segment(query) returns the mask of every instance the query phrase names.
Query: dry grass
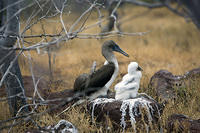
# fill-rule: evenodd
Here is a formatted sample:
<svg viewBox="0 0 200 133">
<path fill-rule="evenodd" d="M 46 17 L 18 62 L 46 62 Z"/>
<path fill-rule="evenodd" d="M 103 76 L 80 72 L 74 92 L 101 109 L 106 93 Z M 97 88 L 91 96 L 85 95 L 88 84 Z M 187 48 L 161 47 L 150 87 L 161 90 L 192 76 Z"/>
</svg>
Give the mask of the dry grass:
<svg viewBox="0 0 200 133">
<path fill-rule="evenodd" d="M 154 73 L 161 69 L 166 69 L 174 74 L 183 74 L 187 71 L 199 67 L 200 63 L 199 56 L 200 58 L 200 49 L 199 45 L 200 39 L 200 33 L 192 23 L 186 23 L 184 19 L 173 14 L 165 9 L 155 9 L 144 15 L 123 23 L 122 28 L 123 31 L 131 32 L 152 31 L 145 36 L 123 37 L 108 38 L 112 39 L 119 44 L 122 49 L 130 55 L 129 59 L 116 53 L 119 63 L 120 73 L 113 85 L 121 79 L 122 75 L 126 73 L 128 64 L 132 61 L 137 61 L 143 69 L 143 76 L 141 82 L 141 86 L 142 90 L 154 97 L 156 96 L 147 88 L 149 80 Z M 101 55 L 101 44 L 106 40 L 87 40 L 76 39 L 63 44 L 62 48 L 56 55 L 56 63 L 54 66 L 54 72 L 55 80 L 61 80 L 67 84 L 56 89 L 52 88 L 53 91 L 57 91 L 72 88 L 75 78 L 80 74 L 89 71 L 93 61 L 97 61 L 98 68 L 105 60 Z M 179 100 L 175 103 L 169 104 L 164 111 L 162 119 L 164 123 L 168 116 L 173 113 L 182 113 L 193 118 L 200 118 L 200 112 L 195 109 L 199 106 L 199 98 L 198 93 L 200 90 L 194 90 L 186 103 L 185 99 Z M 81 132 L 102 132 L 102 129 L 90 124 L 88 115 L 78 107 L 76 107 L 62 116 L 77 126 Z M 31 52 L 34 64 L 34 71 L 36 75 L 48 78 L 48 60 L 47 55 L 38 55 L 34 52 Z M 129 8 L 120 13 L 126 18 L 133 16 L 146 11 L 147 9 L 139 7 Z M 47 114 L 38 120 L 46 125 L 58 122 L 59 118 Z M 5 103 L 0 104 L 1 109 L 0 116 L 0 120 L 8 118 L 8 109 L 3 107 Z M 47 23 L 43 22 L 49 32 L 54 32 L 60 25 L 54 26 L 56 25 L 48 26 L 53 23 Z M 21 66 L 23 75 L 30 75 L 27 64 Z M 32 33 L 41 33 L 41 27 L 39 23 L 32 29 Z M 101 30 L 97 28 L 96 29 L 88 30 L 87 32 L 93 33 Z M 89 25 L 96 20 L 91 19 L 88 23 Z M 191 88 L 187 88 L 187 92 L 190 92 Z M 65 24 L 68 26 L 71 22 Z M 92 16 L 94 19 L 95 15 Z"/>
</svg>

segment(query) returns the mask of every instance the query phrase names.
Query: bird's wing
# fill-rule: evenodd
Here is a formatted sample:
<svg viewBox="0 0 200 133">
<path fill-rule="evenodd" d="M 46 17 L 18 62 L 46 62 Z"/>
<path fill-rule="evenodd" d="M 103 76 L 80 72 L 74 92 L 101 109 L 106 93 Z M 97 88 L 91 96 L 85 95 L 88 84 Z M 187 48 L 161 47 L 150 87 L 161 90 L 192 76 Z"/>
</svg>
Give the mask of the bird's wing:
<svg viewBox="0 0 200 133">
<path fill-rule="evenodd" d="M 125 85 L 129 84 L 133 82 L 135 82 L 135 78 L 134 77 L 130 77 L 126 79 L 128 80 L 124 81 L 126 82 Z"/>
<path fill-rule="evenodd" d="M 80 75 L 79 75 L 76 79 L 74 83 L 74 91 L 80 91 L 84 90 L 84 89 L 86 85 L 87 79 L 88 81 L 89 75 L 85 73 Z"/>
<path fill-rule="evenodd" d="M 88 84 L 87 84 L 86 88 L 99 88 L 104 87 L 106 83 L 110 80 L 113 74 L 115 69 L 115 65 L 113 63 L 109 63 L 109 64 L 103 66 L 99 69 L 90 75 Z"/>
<path fill-rule="evenodd" d="M 121 89 L 122 88 L 128 84 L 134 82 L 135 78 L 134 80 L 134 77 L 133 77 L 128 74 L 127 73 L 124 77 L 123 75 L 122 81 L 116 84 L 115 86 L 115 90 Z"/>
<path fill-rule="evenodd" d="M 139 88 L 139 83 L 133 82 L 131 83 L 130 83 L 124 86 L 123 87 L 124 90 L 131 90 Z"/>
</svg>

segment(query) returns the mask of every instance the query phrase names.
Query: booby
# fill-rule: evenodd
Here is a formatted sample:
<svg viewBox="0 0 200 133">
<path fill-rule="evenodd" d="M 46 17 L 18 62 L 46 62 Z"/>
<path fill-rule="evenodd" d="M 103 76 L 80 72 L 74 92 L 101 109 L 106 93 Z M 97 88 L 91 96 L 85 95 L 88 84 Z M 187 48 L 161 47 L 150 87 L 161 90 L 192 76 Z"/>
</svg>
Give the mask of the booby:
<svg viewBox="0 0 200 133">
<path fill-rule="evenodd" d="M 131 62 L 128 66 L 128 74 L 125 75 L 122 79 L 122 81 L 115 85 L 115 90 L 116 92 L 115 99 L 120 100 L 124 100 L 136 97 L 138 93 L 140 82 L 140 80 L 142 76 L 142 69 L 138 64 L 137 62 Z"/>
<path fill-rule="evenodd" d="M 108 90 L 115 79 L 117 77 L 119 69 L 117 60 L 113 52 L 114 51 L 118 52 L 124 55 L 125 56 L 129 57 L 129 55 L 120 48 L 114 41 L 110 40 L 105 42 L 104 43 L 102 46 L 102 54 L 105 58 L 106 59 L 106 63 L 100 68 L 97 70 L 96 70 L 90 74 L 83 74 L 76 78 L 74 85 L 74 91 L 77 92 L 85 92 L 85 95 L 88 96 L 89 100 L 92 100 L 100 96 L 106 96 Z"/>
</svg>

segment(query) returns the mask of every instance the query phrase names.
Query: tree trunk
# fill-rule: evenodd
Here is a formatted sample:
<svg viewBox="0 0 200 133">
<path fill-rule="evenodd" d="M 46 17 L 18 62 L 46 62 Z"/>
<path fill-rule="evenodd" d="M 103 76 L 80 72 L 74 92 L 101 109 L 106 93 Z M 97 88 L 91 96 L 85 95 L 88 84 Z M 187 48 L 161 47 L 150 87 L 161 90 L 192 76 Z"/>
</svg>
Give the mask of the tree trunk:
<svg viewBox="0 0 200 133">
<path fill-rule="evenodd" d="M 198 0 L 181 0 L 182 3 L 188 8 L 190 12 L 191 18 L 193 22 L 197 27 L 199 30 L 200 28 L 200 11 L 199 7 L 200 5 L 200 1 Z"/>
<path fill-rule="evenodd" d="M 0 26 L 3 25 L 3 12 L 1 12 L 0 15 Z M 3 9 L 3 1 L 0 1 L 0 9 Z"/>
<path fill-rule="evenodd" d="M 1 28 L 1 27 L 4 23 L 5 17 L 5 11 L 1 11 L 3 12 L 0 12 L 0 35 L 2 35 L 4 31 L 5 28 Z M 3 9 L 5 2 L 4 4 L 3 0 L 0 0 L 0 9 Z"/>
<path fill-rule="evenodd" d="M 19 20 L 18 15 L 14 14 L 19 10 L 19 6 L 18 4 L 14 4 L 13 6 L 7 8 L 6 11 L 6 18 L 7 22 L 1 22 L 0 28 L 4 26 L 3 23 L 6 24 L 4 33 L 4 37 L 0 37 L 0 57 L 1 73 L 2 77 L 6 74 L 6 76 L 4 80 L 4 82 L 8 97 L 8 102 L 11 114 L 16 116 L 17 111 L 24 105 L 26 105 L 26 100 L 24 92 L 24 88 L 22 78 L 21 72 L 18 64 L 18 60 L 13 61 L 16 57 L 16 52 L 11 50 L 5 50 L 5 48 L 9 48 L 14 46 L 17 38 L 15 37 L 10 37 L 11 35 L 14 36 L 18 35 L 19 29 Z M 3 2 L 3 6 L 1 6 L 1 9 L 7 7 L 7 6 L 17 2 L 19 0 L 0 0 L 1 5 Z M 11 64 L 13 64 L 11 68 L 9 70 L 7 75 L 6 72 Z M 24 107 L 26 108 L 23 108 L 23 111 L 28 111 L 28 107 Z M 10 97 L 17 94 L 21 94 L 20 96 L 16 96 L 12 97 Z M 0 16 L 4 17 L 4 14 L 3 16 L 1 11 Z M 7 4 L 4 3 L 6 2 Z M 1 19 L 4 20 L 6 19 Z"/>
</svg>

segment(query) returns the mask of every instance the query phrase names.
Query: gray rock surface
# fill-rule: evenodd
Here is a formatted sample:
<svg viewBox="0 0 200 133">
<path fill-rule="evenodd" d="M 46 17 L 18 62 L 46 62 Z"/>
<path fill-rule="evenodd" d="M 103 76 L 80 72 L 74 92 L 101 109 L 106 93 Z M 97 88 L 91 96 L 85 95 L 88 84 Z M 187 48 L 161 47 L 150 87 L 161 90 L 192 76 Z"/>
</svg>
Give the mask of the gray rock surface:
<svg viewBox="0 0 200 133">
<path fill-rule="evenodd" d="M 191 86 L 195 86 L 195 84 L 199 83 L 200 79 L 200 68 L 198 68 L 187 72 L 186 74 L 182 75 L 174 75 L 170 72 L 166 70 L 161 70 L 157 72 L 152 76 L 149 84 L 150 88 L 154 90 L 156 93 L 158 98 L 157 100 L 161 102 L 165 102 L 170 100 L 174 100 L 176 99 L 178 94 L 176 93 L 177 91 L 181 93 L 185 93 L 184 92 L 180 92 L 181 90 L 181 88 L 186 88 L 186 87 L 190 88 Z"/>
<path fill-rule="evenodd" d="M 196 133 L 200 133 L 200 119 L 195 120 L 186 116 L 182 114 L 172 114 L 168 119 L 167 125 L 168 124 L 166 128 L 167 128 L 167 132 L 169 133 L 174 132 L 185 132 Z"/>
<path fill-rule="evenodd" d="M 137 130 L 138 126 L 141 128 L 144 128 L 144 130 L 149 130 L 149 125 L 156 124 L 159 120 L 161 113 L 162 115 L 163 106 L 151 98 L 146 95 L 142 96 L 142 95 L 133 99 L 123 100 L 123 101 L 110 98 L 99 98 L 92 101 L 88 104 L 88 109 L 91 115 L 92 119 L 92 121 L 96 120 L 96 122 L 104 123 L 104 127 L 109 125 L 105 125 L 110 120 L 114 128 L 115 129 L 119 129 L 123 130 L 127 128 L 133 127 L 133 130 Z"/>
</svg>

